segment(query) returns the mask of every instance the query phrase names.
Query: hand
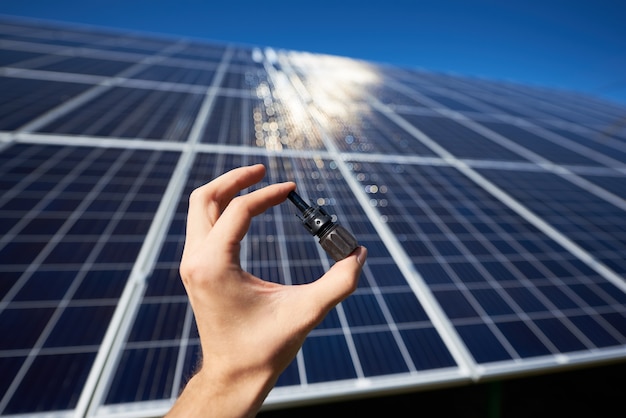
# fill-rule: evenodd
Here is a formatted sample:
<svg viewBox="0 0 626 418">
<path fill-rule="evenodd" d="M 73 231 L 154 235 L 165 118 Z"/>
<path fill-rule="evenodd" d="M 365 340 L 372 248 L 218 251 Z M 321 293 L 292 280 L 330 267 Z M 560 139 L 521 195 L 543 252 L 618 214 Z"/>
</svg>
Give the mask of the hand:
<svg viewBox="0 0 626 418">
<path fill-rule="evenodd" d="M 242 270 L 239 261 L 240 243 L 247 232 L 253 217 L 284 201 L 290 191 L 295 190 L 295 184 L 290 182 L 271 185 L 241 196 L 235 197 L 241 190 L 259 182 L 266 172 L 262 164 L 234 169 L 192 192 L 190 198 L 186 239 L 180 271 L 197 322 L 203 358 L 199 371 L 189 382 L 170 412 L 171 416 L 254 416 L 281 373 L 294 358 L 308 334 L 332 308 L 355 290 L 362 265 L 368 255 L 366 249 L 360 246 L 349 257 L 334 264 L 330 270 L 315 282 L 303 285 L 287 286 L 262 280 Z"/>
</svg>

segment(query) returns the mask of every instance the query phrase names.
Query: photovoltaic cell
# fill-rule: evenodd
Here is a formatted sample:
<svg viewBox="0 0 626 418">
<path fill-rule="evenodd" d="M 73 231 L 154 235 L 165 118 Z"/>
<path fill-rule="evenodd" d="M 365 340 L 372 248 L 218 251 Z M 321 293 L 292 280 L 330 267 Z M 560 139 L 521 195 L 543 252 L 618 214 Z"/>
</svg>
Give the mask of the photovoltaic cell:
<svg viewBox="0 0 626 418">
<path fill-rule="evenodd" d="M 16 50 L 4 49 L 0 49 L 0 66 L 9 66 L 13 64 L 39 57 L 41 56 L 36 53 Z"/>
<path fill-rule="evenodd" d="M 623 244 L 626 238 L 626 220 L 623 210 L 554 174 L 538 172 L 525 172 L 494 170 L 482 170 L 486 177 L 505 190 L 575 242 L 623 277 L 626 273 L 626 264 L 624 259 Z M 616 191 L 620 194 L 621 187 L 617 187 Z"/>
<path fill-rule="evenodd" d="M 598 165 L 598 162 L 566 147 L 552 142 L 533 133 L 513 125 L 500 123 L 482 123 L 487 127 L 513 141 L 551 161 L 559 164 Z"/>
<path fill-rule="evenodd" d="M 572 351 L 620 345 L 626 336 L 620 331 L 626 318 L 622 303 L 624 292 L 583 266 L 570 254 L 476 185 L 452 168 L 353 163 L 358 177 L 375 202 L 386 202 L 379 210 L 413 261 L 415 269 L 420 273 L 477 362 L 489 362 L 559 354 L 565 348 Z M 617 328 L 607 323 L 599 312 L 613 312 L 622 320 Z M 596 329 L 602 329 L 613 338 L 591 339 L 588 335 L 597 333 Z M 468 243 L 477 242 L 488 251 L 474 251 Z M 423 264 L 429 266 L 438 265 L 438 272 L 434 278 L 430 277 L 432 267 L 422 269 Z M 452 231 L 449 226 L 459 223 L 466 231 Z M 416 247 L 407 236 L 417 236 L 421 245 Z M 564 311 L 561 307 L 564 298 L 572 303 Z M 499 251 L 499 241 L 508 244 L 504 252 Z M 584 319 L 574 322 L 567 318 L 572 315 Z M 559 333 L 543 332 L 547 330 L 558 327 Z M 475 340 L 475 332 L 481 332 L 480 341 Z M 498 345 L 500 349 L 495 356 L 491 354 Z M 560 341 L 560 335 L 565 335 L 566 342 Z M 509 247 L 514 248 L 515 254 L 510 254 Z"/>
<path fill-rule="evenodd" d="M 63 117 L 41 128 L 40 132 L 80 135 L 89 135 L 101 137 L 142 138 L 175 141 L 179 142 L 185 140 L 191 128 L 191 125 L 200 106 L 202 98 L 200 94 L 157 91 L 119 87 L 115 87 L 72 113 Z"/>
<path fill-rule="evenodd" d="M 0 130 L 8 131 L 17 129 L 29 121 L 89 88 L 88 85 L 76 83 L 41 80 L 24 79 L 11 77 L 0 77 L 0 89 L 3 93 L 0 99 Z"/>
<path fill-rule="evenodd" d="M 160 199 L 177 157 L 176 153 L 131 150 L 19 144 L 10 146 L 1 153 L 3 186 L 0 202 L 0 217 L 13 220 L 12 227 L 6 229 L 0 241 L 0 260 L 2 281 L 10 281 L 3 294 L 0 309 L 0 327 L 3 335 L 13 337 L 4 339 L 0 349 L 0 357 L 23 364 L 21 368 L 2 372 L 7 385 L 3 400 L 5 413 L 21 413 L 39 410 L 62 410 L 74 407 L 120 296 L 146 230 L 126 231 L 114 230 L 120 219 L 141 219 L 152 216 L 150 212 L 133 213 L 129 209 L 132 200 Z M 103 221 L 107 225 L 95 235 L 88 230 L 72 230 L 77 221 Z M 32 386 L 46 377 L 46 394 L 33 410 Z M 102 211 L 89 211 L 88 206 L 104 202 L 116 202 L 115 208 Z M 105 190 L 106 185 L 122 183 L 132 186 L 123 192 L 112 193 Z M 123 258 L 104 256 L 113 242 Z M 86 185 L 90 192 L 68 192 L 75 183 Z M 96 296 L 84 287 L 92 284 L 98 291 Z M 149 183 L 155 188 L 148 193 L 140 189 Z"/>
<path fill-rule="evenodd" d="M 377 152 L 388 154 L 411 154 L 432 156 L 436 154 L 407 132 L 387 119 L 381 112 L 375 112 L 369 111 L 358 112 L 352 119 L 335 117 L 332 123 L 331 131 L 338 147 L 341 151 L 366 153 Z"/>
<path fill-rule="evenodd" d="M 546 127 L 551 131 L 576 143 L 592 149 L 621 162 L 622 163 L 626 163 L 626 148 L 624 144 L 611 138 L 605 133 L 601 132 L 587 131 L 586 134 L 573 132 L 552 127 Z"/>
<path fill-rule="evenodd" d="M 624 279 L 624 156 L 623 107 L 566 92 L 383 66 L 337 57 L 23 22 L 0 20 L 0 186 L 0 335 L 0 383 L 0 415 L 163 416 L 198 366 L 201 353 L 198 332 L 178 270 L 184 244 L 188 198 L 191 191 L 232 168 L 261 162 L 267 167 L 267 178 L 243 194 L 274 182 L 294 181 L 305 200 L 325 207 L 368 248 L 368 259 L 355 292 L 333 310 L 312 332 L 265 402 L 275 407 L 392 390 L 404 390 L 551 370 L 563 366 L 626 358 L 626 297 Z M 307 284 L 327 272 L 333 262 L 302 226 L 292 205 L 286 201 L 254 219 L 240 249 L 242 268 L 267 281 L 289 285 Z"/>
<path fill-rule="evenodd" d="M 215 71 L 212 69 L 200 69 L 182 68 L 178 66 L 162 65 L 153 65 L 133 76 L 137 78 L 163 82 L 169 82 L 185 84 L 202 85 L 209 86 L 213 79 Z"/>
<path fill-rule="evenodd" d="M 410 122 L 417 128 L 443 147 L 449 152 L 458 158 L 503 160 L 512 161 L 522 161 L 524 158 L 507 149 L 503 146 L 490 140 L 452 120 L 439 117 L 431 117 L 407 114 L 403 114 L 404 118 Z"/>
<path fill-rule="evenodd" d="M 132 64 L 131 62 L 117 61 L 101 59 L 97 59 L 84 57 L 63 57 L 56 62 L 50 64 L 33 66 L 28 67 L 46 71 L 53 71 L 86 74 L 108 76 L 113 76 L 118 73 L 127 68 Z"/>
</svg>

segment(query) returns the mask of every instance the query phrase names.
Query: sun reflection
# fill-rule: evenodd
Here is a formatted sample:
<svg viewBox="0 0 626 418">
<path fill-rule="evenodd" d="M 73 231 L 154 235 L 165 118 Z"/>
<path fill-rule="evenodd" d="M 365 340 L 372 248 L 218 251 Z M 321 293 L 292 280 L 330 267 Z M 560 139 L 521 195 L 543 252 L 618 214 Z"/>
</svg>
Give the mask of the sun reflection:
<svg viewBox="0 0 626 418">
<path fill-rule="evenodd" d="M 368 63 L 348 58 L 326 55 L 321 55 L 308 53 L 288 52 L 289 63 L 295 67 L 313 101 L 329 119 L 350 119 L 358 110 L 354 106 L 366 100 L 366 93 L 369 86 L 378 84 L 380 80 L 380 74 Z"/>
<path fill-rule="evenodd" d="M 366 100 L 366 93 L 368 86 L 378 83 L 380 78 L 377 72 L 367 63 L 340 57 L 294 52 L 277 52 L 268 48 L 265 52 L 268 62 L 274 63 L 269 79 L 258 83 L 255 93 L 258 101 L 253 111 L 254 131 L 256 145 L 274 151 L 279 151 L 284 148 L 295 149 L 320 149 L 324 148 L 317 126 L 318 122 L 325 131 L 354 149 L 368 151 L 368 144 L 350 134 L 342 134 L 343 126 L 356 124 L 363 109 L 358 105 Z"/>
</svg>

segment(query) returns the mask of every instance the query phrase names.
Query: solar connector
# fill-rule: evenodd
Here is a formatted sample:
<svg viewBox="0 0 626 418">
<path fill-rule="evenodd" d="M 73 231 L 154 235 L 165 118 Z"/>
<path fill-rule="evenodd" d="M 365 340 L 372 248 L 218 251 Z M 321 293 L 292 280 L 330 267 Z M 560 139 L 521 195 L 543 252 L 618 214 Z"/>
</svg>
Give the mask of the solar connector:
<svg viewBox="0 0 626 418">
<path fill-rule="evenodd" d="M 288 198 L 296 207 L 301 213 L 300 219 L 303 225 L 311 235 L 317 236 L 322 247 L 335 261 L 339 261 L 347 257 L 358 247 L 358 243 L 356 239 L 350 232 L 340 225 L 332 221 L 332 217 L 320 206 L 311 206 L 304 201 L 297 193 L 293 191 L 289 193 Z"/>
</svg>

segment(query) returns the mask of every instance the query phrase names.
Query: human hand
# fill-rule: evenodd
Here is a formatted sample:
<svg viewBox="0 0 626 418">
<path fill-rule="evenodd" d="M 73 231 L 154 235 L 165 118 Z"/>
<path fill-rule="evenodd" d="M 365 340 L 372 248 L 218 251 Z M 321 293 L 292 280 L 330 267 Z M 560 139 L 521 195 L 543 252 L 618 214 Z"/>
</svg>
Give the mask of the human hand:
<svg viewBox="0 0 626 418">
<path fill-rule="evenodd" d="M 290 191 L 295 190 L 295 184 L 290 182 L 271 185 L 241 196 L 235 197 L 241 190 L 259 182 L 266 172 L 262 164 L 234 169 L 192 192 L 190 198 L 186 241 L 180 268 L 180 273 L 196 318 L 203 356 L 201 368 L 190 381 L 170 412 L 171 416 L 254 416 L 280 374 L 294 358 L 309 333 L 333 307 L 356 289 L 361 268 L 367 256 L 366 248 L 360 246 L 349 257 L 334 264 L 328 272 L 315 282 L 296 286 L 286 286 L 262 280 L 242 270 L 239 259 L 240 243 L 247 232 L 253 217 L 284 201 Z"/>
</svg>

